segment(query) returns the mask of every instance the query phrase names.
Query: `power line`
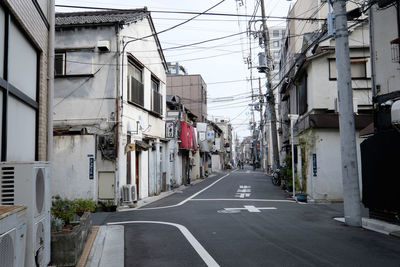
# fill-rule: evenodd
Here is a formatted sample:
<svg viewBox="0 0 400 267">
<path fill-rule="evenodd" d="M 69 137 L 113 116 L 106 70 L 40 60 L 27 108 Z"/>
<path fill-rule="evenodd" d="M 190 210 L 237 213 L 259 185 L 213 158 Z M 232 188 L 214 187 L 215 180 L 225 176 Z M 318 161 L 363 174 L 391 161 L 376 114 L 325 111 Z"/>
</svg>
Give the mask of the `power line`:
<svg viewBox="0 0 400 267">
<path fill-rule="evenodd" d="M 154 13 L 176 14 L 197 15 L 219 16 L 236 17 L 236 16 L 241 17 L 252 17 L 256 18 L 256 17 L 261 19 L 261 16 L 256 16 L 245 14 L 222 13 L 209 13 L 190 11 L 171 11 L 153 10 L 149 10 L 149 12 Z M 82 9 L 103 10 L 114 11 L 126 11 L 126 9 L 105 8 L 99 7 L 88 6 L 66 5 L 54 5 L 57 7 L 71 8 Z M 314 21 L 326 21 L 326 19 L 312 18 L 313 17 L 305 18 L 294 17 L 276 16 L 267 16 L 265 17 L 269 19 L 290 20 L 301 20 L 313 22 Z M 221 3 L 220 1 L 217 5 Z M 193 20 L 195 17 L 191 19 Z"/>
</svg>

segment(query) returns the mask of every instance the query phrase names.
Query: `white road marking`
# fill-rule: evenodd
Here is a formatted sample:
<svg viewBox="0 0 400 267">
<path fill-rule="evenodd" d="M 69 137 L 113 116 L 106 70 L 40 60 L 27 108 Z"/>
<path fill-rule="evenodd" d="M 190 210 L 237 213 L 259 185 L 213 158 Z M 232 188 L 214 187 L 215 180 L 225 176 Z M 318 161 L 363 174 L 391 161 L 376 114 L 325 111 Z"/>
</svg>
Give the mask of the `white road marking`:
<svg viewBox="0 0 400 267">
<path fill-rule="evenodd" d="M 247 185 L 240 185 L 238 190 L 237 191 L 235 195 L 235 197 L 241 198 L 250 197 L 251 193 L 251 186 Z"/>
<path fill-rule="evenodd" d="M 258 207 L 247 205 L 249 206 L 245 205 L 244 208 L 224 208 L 224 209 L 229 211 L 236 210 L 246 210 L 250 212 L 262 212 L 259 210 L 275 210 L 278 208 L 272 207 Z"/>
<path fill-rule="evenodd" d="M 257 202 L 275 202 L 292 203 L 296 203 L 296 201 L 292 200 L 284 200 L 266 199 L 248 199 L 250 198 L 244 199 L 235 198 L 231 199 L 218 198 L 216 199 L 192 199 L 189 201 L 240 201 Z"/>
<path fill-rule="evenodd" d="M 240 193 L 250 193 L 251 191 L 251 189 L 243 188 L 245 189 L 238 189 L 237 192 Z"/>
<path fill-rule="evenodd" d="M 245 208 L 250 212 L 259 212 L 261 211 L 254 206 L 246 206 L 245 204 L 244 208 Z"/>
<path fill-rule="evenodd" d="M 179 229 L 180 231 L 196 251 L 206 264 L 208 266 L 217 267 L 215 266 L 220 266 L 205 249 L 191 233 L 185 226 L 178 224 L 168 222 L 156 221 L 126 221 L 124 222 L 119 222 L 107 223 L 107 225 L 133 224 L 159 224 L 173 226 Z"/>
<path fill-rule="evenodd" d="M 191 200 L 195 197 L 211 187 L 220 181 L 225 178 L 232 173 L 236 171 L 236 170 L 233 171 L 223 176 L 214 182 L 196 193 L 185 199 L 179 203 L 178 204 L 160 207 L 148 208 L 135 208 L 122 210 L 123 212 L 128 211 L 133 211 L 152 210 L 163 209 L 177 207 L 182 205 Z"/>
</svg>

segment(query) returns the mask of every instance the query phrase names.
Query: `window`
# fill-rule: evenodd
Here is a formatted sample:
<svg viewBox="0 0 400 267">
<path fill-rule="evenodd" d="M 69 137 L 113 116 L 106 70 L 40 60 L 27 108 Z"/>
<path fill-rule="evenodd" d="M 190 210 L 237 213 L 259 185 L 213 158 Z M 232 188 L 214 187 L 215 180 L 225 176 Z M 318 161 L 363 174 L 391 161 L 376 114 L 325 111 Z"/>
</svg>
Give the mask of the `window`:
<svg viewBox="0 0 400 267">
<path fill-rule="evenodd" d="M 162 95 L 160 92 L 160 81 L 156 78 L 152 76 L 151 80 L 152 94 L 152 111 L 153 111 L 161 115 L 162 115 L 162 107 L 163 101 Z"/>
<path fill-rule="evenodd" d="M 273 30 L 273 37 L 279 37 L 279 30 Z"/>
<path fill-rule="evenodd" d="M 0 40 L 2 40 L 0 47 L 0 122 L 0 139 L 1 157 L 0 161 L 33 161 L 38 160 L 38 127 L 39 97 L 38 92 L 40 67 L 39 60 L 40 53 L 31 40 L 29 36 L 20 26 L 15 18 L 0 4 Z"/>
<path fill-rule="evenodd" d="M 282 37 L 284 37 L 286 33 L 286 30 L 282 30 Z"/>
<path fill-rule="evenodd" d="M 351 58 L 350 60 L 351 78 L 354 79 L 367 79 L 367 74 L 366 67 L 367 59 L 365 58 Z M 334 59 L 329 59 L 329 79 L 332 80 L 336 80 L 337 78 L 336 64 L 336 60 Z"/>
<path fill-rule="evenodd" d="M 54 65 L 55 63 L 55 70 L 54 68 L 55 74 L 55 76 L 61 76 L 65 75 L 65 53 L 56 53 L 55 56 L 55 60 Z"/>
<path fill-rule="evenodd" d="M 55 54 L 55 62 L 54 60 L 55 68 L 55 76 L 92 76 L 94 72 L 93 71 L 93 51 L 69 51 L 63 52 L 57 51 Z"/>
<path fill-rule="evenodd" d="M 141 106 L 144 106 L 144 87 L 142 81 L 142 73 L 143 69 L 141 68 L 139 64 L 135 63 L 133 60 L 129 60 L 128 73 L 128 100 L 129 102 L 137 104 Z"/>
<path fill-rule="evenodd" d="M 279 41 L 274 41 L 273 43 L 273 47 L 275 47 L 275 48 L 279 47 Z"/>
<path fill-rule="evenodd" d="M 273 57 L 275 58 L 279 58 L 280 54 L 280 53 L 281 52 L 277 51 L 273 53 Z"/>
</svg>

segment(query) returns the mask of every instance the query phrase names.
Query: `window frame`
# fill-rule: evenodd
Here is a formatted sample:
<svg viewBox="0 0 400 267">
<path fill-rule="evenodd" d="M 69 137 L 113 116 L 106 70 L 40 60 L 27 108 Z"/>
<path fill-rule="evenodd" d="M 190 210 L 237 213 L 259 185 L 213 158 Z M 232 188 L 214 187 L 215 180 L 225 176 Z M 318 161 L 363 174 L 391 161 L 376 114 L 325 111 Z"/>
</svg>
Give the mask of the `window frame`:
<svg viewBox="0 0 400 267">
<path fill-rule="evenodd" d="M 55 52 L 54 65 L 54 73 L 55 77 L 67 76 L 66 75 L 66 53 L 65 51 L 61 52 L 57 51 Z M 58 55 L 62 55 L 62 72 L 63 73 L 59 74 L 56 72 L 57 68 L 56 61 L 57 63 L 57 56 L 60 56 Z"/>
<path fill-rule="evenodd" d="M 3 94 L 3 99 L 1 115 L 2 124 L 1 135 L 1 161 L 7 161 L 8 149 L 8 129 L 9 124 L 8 122 L 9 98 L 12 97 L 19 101 L 25 106 L 33 109 L 35 118 L 35 126 L 34 133 L 35 131 L 34 144 L 34 160 L 39 161 L 39 127 L 40 81 L 41 51 L 32 40 L 28 37 L 29 35 L 21 25 L 17 18 L 12 13 L 7 6 L 0 2 L 0 7 L 4 13 L 4 25 L 5 29 L 3 38 L 4 46 L 3 77 L 0 77 L 0 90 Z M 13 23 L 32 47 L 36 54 L 36 94 L 35 99 L 29 96 L 9 82 L 8 72 L 9 73 L 8 67 L 9 65 L 9 44 L 11 23 Z"/>
<path fill-rule="evenodd" d="M 151 75 L 151 111 L 161 116 L 163 115 L 163 101 L 161 91 L 160 93 L 161 82 L 158 78 L 153 75 Z M 156 98 L 155 100 L 156 95 L 158 97 L 160 97 L 159 110 L 156 110 L 155 104 Z M 153 88 L 153 84 L 155 84 L 157 85 L 156 90 Z"/>
<path fill-rule="evenodd" d="M 128 57 L 128 61 L 127 82 L 127 102 L 131 104 L 136 105 L 142 108 L 146 107 L 145 106 L 144 95 L 144 84 L 143 79 L 144 73 L 143 73 L 144 68 L 142 64 L 141 64 L 136 60 L 129 56 Z M 138 89 L 143 91 L 142 92 L 143 99 L 139 99 L 138 101 L 134 101 L 136 100 L 132 98 L 132 89 L 133 91 L 132 84 L 132 79 L 136 80 L 141 86 L 142 87 Z M 135 78 L 135 70 L 140 73 L 141 82 Z M 131 75 L 129 69 L 133 67 L 133 71 L 132 74 L 134 75 Z M 143 103 L 138 103 L 141 101 Z"/>
<path fill-rule="evenodd" d="M 351 57 L 350 60 L 350 70 L 351 68 L 351 64 L 354 63 L 364 63 L 364 76 L 362 77 L 353 77 L 353 75 L 351 75 L 351 80 L 368 80 L 372 78 L 367 76 L 367 65 L 369 58 L 370 57 Z M 336 58 L 328 58 L 328 72 L 329 80 L 332 81 L 336 81 L 337 79 L 337 77 L 333 77 L 331 76 L 332 70 L 331 71 L 332 65 L 331 67 L 331 62 L 335 62 L 335 67 L 336 65 Z"/>
</svg>

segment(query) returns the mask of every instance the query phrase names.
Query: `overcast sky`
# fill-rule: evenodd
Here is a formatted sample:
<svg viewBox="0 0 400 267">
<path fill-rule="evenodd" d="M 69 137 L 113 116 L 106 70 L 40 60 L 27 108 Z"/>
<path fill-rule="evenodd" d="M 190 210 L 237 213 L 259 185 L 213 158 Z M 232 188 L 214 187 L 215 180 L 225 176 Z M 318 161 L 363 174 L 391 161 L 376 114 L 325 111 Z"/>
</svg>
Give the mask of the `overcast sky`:
<svg viewBox="0 0 400 267">
<path fill-rule="evenodd" d="M 250 71 L 245 63 L 245 58 L 249 57 L 249 37 L 245 34 L 235 36 L 182 49 L 168 50 L 164 51 L 167 61 L 178 62 L 185 67 L 190 74 L 201 74 L 208 87 L 208 109 L 209 119 L 213 119 L 213 116 L 221 116 L 231 120 L 236 133 L 242 138 L 250 134 L 248 126 L 251 117 L 250 106 L 249 108 L 251 89 L 250 82 L 246 81 L 250 76 Z M 86 0 L 56 0 L 56 4 L 63 5 L 69 5 L 90 6 L 112 8 L 141 8 L 146 6 L 149 11 L 153 11 L 152 16 L 157 32 L 195 16 L 183 14 L 164 14 L 155 11 L 189 11 L 202 12 L 220 2 L 220 0 L 186 0 L 98 0 L 94 1 Z M 173 46 L 192 43 L 246 31 L 249 19 L 232 16 L 209 16 L 203 15 L 184 25 L 158 35 L 163 49 Z M 254 11 L 256 0 L 225 0 L 224 2 L 210 11 L 215 13 L 246 14 L 252 15 Z M 287 16 L 289 5 L 293 3 L 285 0 L 266 0 L 266 14 L 276 16 Z M 255 55 L 263 49 L 258 46 L 258 40 L 253 39 L 252 51 L 254 63 L 256 61 Z M 279 25 L 284 26 L 286 21 L 268 19 L 268 26 Z M 253 77 L 265 77 L 254 69 Z M 222 101 L 221 97 L 233 97 L 228 101 Z M 258 90 L 258 82 L 254 82 L 253 87 Z M 59 12 L 68 10 L 62 8 L 55 8 Z M 229 83 L 225 81 L 243 80 L 243 81 Z M 257 15 L 261 15 L 260 6 L 257 11 Z M 260 23 L 253 25 L 259 29 Z M 265 93 L 265 86 L 262 91 Z"/>
</svg>

